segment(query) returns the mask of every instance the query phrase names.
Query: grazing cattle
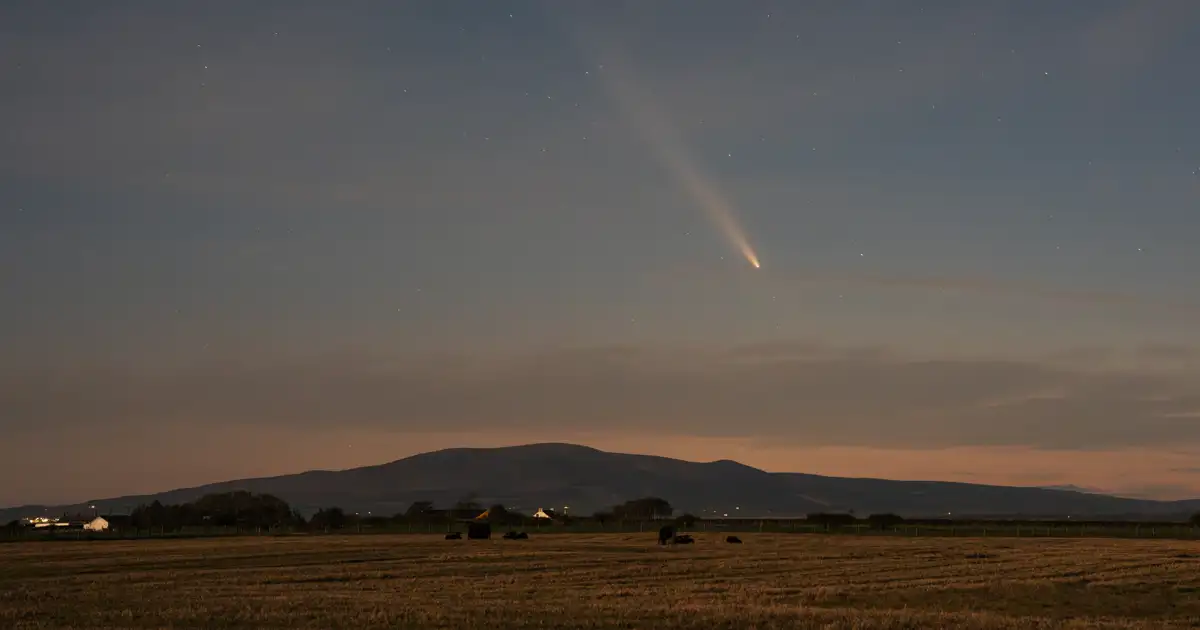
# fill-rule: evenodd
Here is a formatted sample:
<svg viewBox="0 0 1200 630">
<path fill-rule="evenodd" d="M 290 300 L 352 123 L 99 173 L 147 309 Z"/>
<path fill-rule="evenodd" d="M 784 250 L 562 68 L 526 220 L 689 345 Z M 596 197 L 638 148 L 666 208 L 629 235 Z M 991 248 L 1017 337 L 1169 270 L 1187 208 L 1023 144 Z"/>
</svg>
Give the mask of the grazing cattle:
<svg viewBox="0 0 1200 630">
<path fill-rule="evenodd" d="M 733 544 L 742 544 L 742 540 L 739 537 L 730 535 L 726 537 L 726 542 Z"/>
<path fill-rule="evenodd" d="M 528 539 L 527 533 L 523 532 L 509 531 L 503 535 L 503 538 L 507 540 L 523 540 Z"/>
<path fill-rule="evenodd" d="M 685 534 L 681 534 L 674 536 L 673 543 L 676 544 L 692 544 L 695 542 L 691 535 Z"/>
<path fill-rule="evenodd" d="M 445 538 L 447 540 L 462 540 L 462 535 L 458 532 L 446 533 Z"/>
<path fill-rule="evenodd" d="M 516 539 L 521 540 L 526 540 L 529 538 L 526 532 L 521 532 L 517 534 Z"/>
<path fill-rule="evenodd" d="M 473 522 L 468 524 L 468 530 L 467 535 L 468 539 L 481 540 L 490 539 L 491 533 L 491 528 L 490 523 L 484 522 Z"/>
<path fill-rule="evenodd" d="M 675 527 L 671 525 L 668 525 L 661 527 L 658 533 L 658 545 L 665 545 L 672 541 L 675 537 L 676 531 Z"/>
</svg>

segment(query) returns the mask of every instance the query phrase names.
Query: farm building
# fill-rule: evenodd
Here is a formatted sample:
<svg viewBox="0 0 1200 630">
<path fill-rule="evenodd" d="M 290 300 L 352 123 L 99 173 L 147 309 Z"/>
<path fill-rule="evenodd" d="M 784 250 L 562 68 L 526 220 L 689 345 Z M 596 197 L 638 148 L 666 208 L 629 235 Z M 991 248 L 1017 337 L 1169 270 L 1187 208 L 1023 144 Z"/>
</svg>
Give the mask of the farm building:
<svg viewBox="0 0 1200 630">
<path fill-rule="evenodd" d="M 59 528 L 68 527 L 72 524 L 55 517 L 50 517 L 41 516 L 22 519 L 23 524 L 38 529 Z"/>
<path fill-rule="evenodd" d="M 89 531 L 107 531 L 110 526 L 109 521 L 102 517 L 98 516 L 93 519 L 83 524 L 82 529 Z"/>
</svg>

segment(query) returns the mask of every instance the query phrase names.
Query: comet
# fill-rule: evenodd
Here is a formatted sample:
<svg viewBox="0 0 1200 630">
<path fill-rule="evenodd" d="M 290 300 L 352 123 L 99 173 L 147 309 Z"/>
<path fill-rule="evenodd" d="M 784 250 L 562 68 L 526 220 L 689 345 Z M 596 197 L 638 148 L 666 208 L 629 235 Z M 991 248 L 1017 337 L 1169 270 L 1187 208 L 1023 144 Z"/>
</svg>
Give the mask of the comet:
<svg viewBox="0 0 1200 630">
<path fill-rule="evenodd" d="M 646 90 L 640 88 L 630 74 L 629 64 L 621 63 L 615 52 L 605 56 L 609 61 L 598 74 L 606 88 L 624 115 L 647 143 L 659 161 L 665 165 L 678 184 L 703 211 L 716 228 L 739 254 L 755 269 L 761 268 L 759 257 L 736 217 L 733 205 L 693 160 L 673 124 L 658 109 Z"/>
</svg>

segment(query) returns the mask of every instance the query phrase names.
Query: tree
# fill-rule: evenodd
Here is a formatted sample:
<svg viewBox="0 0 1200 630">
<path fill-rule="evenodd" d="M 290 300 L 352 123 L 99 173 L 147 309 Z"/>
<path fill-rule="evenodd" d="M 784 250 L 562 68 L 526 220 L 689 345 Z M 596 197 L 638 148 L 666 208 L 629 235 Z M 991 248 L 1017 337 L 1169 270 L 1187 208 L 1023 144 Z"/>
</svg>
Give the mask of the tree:
<svg viewBox="0 0 1200 630">
<path fill-rule="evenodd" d="M 406 518 L 417 520 L 422 520 L 428 518 L 433 511 L 434 505 L 432 501 L 414 501 L 408 508 L 404 514 Z"/>
<path fill-rule="evenodd" d="M 160 501 L 156 500 L 149 505 L 140 505 L 133 511 L 131 520 L 136 528 L 150 530 L 158 529 L 165 532 L 168 518 L 167 509 Z"/>
<path fill-rule="evenodd" d="M 673 508 L 666 500 L 656 497 L 646 497 L 625 502 L 623 505 L 615 506 L 612 511 L 615 517 L 627 520 L 648 520 L 670 517 L 673 512 Z"/>
<path fill-rule="evenodd" d="M 685 513 L 676 519 L 676 523 L 678 526 L 690 528 L 695 526 L 696 522 L 700 520 L 698 517 L 689 513 Z"/>
<path fill-rule="evenodd" d="M 245 491 L 207 494 L 193 502 L 165 505 L 156 500 L 149 505 L 140 505 L 129 514 L 128 524 L 138 529 L 169 531 L 178 531 L 185 527 L 200 527 L 215 526 L 228 527 L 267 528 L 300 523 L 304 520 L 284 501 L 270 494 L 255 494 Z"/>
<path fill-rule="evenodd" d="M 1196 526 L 1200 526 L 1200 512 L 1197 512 L 1190 517 L 1189 521 L 1191 525 Z"/>
<path fill-rule="evenodd" d="M 343 510 L 338 507 L 331 507 L 321 509 L 310 519 L 309 523 L 311 527 L 332 530 L 342 529 L 347 524 L 347 518 Z"/>
<path fill-rule="evenodd" d="M 495 504 L 488 509 L 488 521 L 495 523 L 507 523 L 512 520 L 512 516 L 507 509 L 501 504 Z"/>
<path fill-rule="evenodd" d="M 612 520 L 614 516 L 612 512 L 608 511 L 598 511 L 593 514 L 592 518 L 598 522 L 602 527 L 606 521 Z"/>
<path fill-rule="evenodd" d="M 247 491 L 207 494 L 193 503 L 183 505 L 185 516 L 188 520 L 203 519 L 217 525 L 267 529 L 294 522 L 293 510 L 286 502 L 270 494 L 256 494 Z"/>
<path fill-rule="evenodd" d="M 455 518 L 473 518 L 482 513 L 484 509 L 481 505 L 474 501 L 464 499 L 455 503 L 451 510 L 451 516 Z"/>
</svg>

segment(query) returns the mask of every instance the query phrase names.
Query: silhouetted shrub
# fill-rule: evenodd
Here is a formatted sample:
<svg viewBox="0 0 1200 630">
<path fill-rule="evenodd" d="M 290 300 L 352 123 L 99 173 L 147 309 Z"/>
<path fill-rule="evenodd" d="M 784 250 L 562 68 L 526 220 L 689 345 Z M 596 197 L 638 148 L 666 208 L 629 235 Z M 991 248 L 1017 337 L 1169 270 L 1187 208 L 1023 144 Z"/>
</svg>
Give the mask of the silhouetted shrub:
<svg viewBox="0 0 1200 630">
<path fill-rule="evenodd" d="M 676 524 L 681 527 L 686 527 L 690 528 L 695 526 L 695 525 L 700 519 L 694 515 L 686 513 L 676 518 Z"/>
</svg>

